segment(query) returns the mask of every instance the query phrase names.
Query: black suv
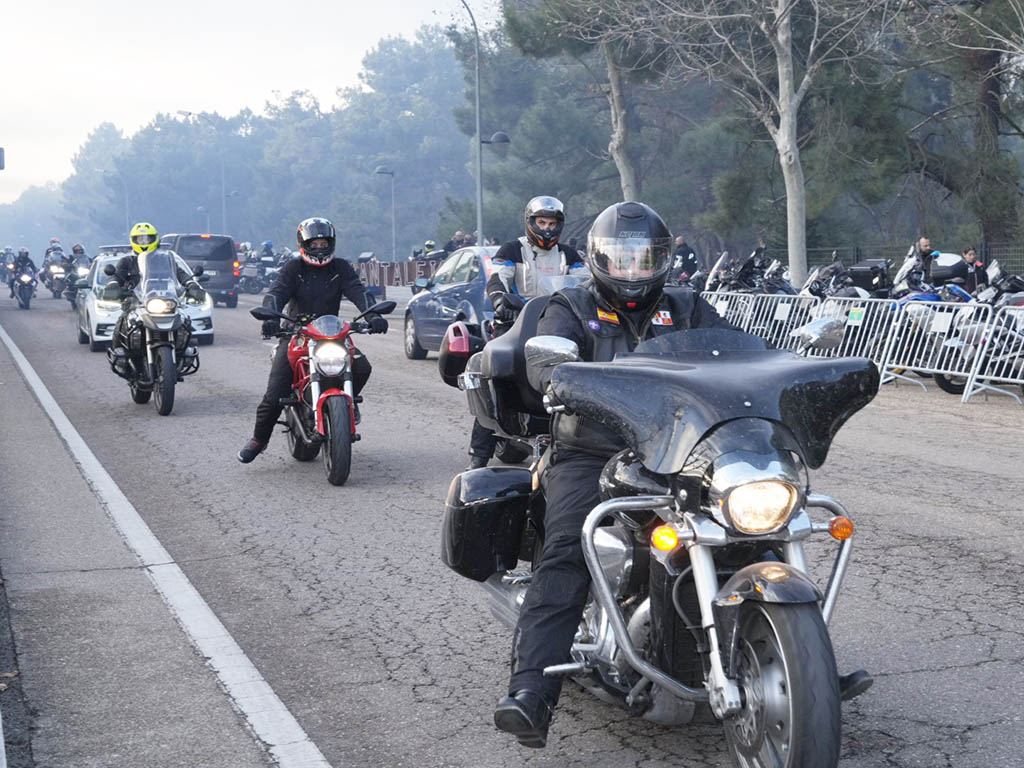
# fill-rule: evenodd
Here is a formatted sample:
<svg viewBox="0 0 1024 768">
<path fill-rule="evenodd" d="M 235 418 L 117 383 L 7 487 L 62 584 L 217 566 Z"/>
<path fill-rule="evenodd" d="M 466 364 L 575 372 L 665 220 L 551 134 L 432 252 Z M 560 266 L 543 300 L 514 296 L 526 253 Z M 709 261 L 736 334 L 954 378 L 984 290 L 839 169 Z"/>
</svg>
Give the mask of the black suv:
<svg viewBox="0 0 1024 768">
<path fill-rule="evenodd" d="M 160 247 L 173 251 L 183 258 L 190 267 L 202 266 L 204 275 L 211 277 L 203 286 L 216 302 L 222 302 L 229 308 L 235 308 L 238 302 L 239 264 L 237 258 L 233 239 L 225 235 L 203 234 L 167 234 L 160 237 Z"/>
</svg>

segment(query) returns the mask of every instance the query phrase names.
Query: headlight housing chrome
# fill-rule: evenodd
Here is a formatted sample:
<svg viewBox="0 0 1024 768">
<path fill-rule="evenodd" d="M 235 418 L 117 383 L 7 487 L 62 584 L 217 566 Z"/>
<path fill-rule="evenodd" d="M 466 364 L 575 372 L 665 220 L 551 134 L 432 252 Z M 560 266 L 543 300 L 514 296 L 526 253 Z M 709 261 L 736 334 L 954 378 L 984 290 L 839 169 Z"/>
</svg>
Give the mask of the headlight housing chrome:
<svg viewBox="0 0 1024 768">
<path fill-rule="evenodd" d="M 176 300 L 156 297 L 147 300 L 145 306 L 147 312 L 151 314 L 172 314 L 176 309 L 177 304 Z"/>
<path fill-rule="evenodd" d="M 348 353 L 340 344 L 329 342 L 321 342 L 315 347 L 312 357 L 318 371 L 325 376 L 340 376 L 348 366 Z"/>
<path fill-rule="evenodd" d="M 708 498 L 711 513 L 719 524 L 745 535 L 762 535 L 776 532 L 788 523 L 792 514 L 803 506 L 807 487 L 806 470 L 797 454 L 785 451 L 773 456 L 764 456 L 741 451 L 721 456 L 714 460 L 711 471 Z"/>
</svg>

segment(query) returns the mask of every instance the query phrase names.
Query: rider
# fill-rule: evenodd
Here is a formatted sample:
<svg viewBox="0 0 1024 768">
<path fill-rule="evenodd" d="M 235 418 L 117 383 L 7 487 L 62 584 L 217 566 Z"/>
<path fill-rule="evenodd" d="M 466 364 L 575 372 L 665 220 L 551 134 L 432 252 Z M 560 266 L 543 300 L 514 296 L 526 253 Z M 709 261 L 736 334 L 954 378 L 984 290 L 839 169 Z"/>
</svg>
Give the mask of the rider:
<svg viewBox="0 0 1024 768">
<path fill-rule="evenodd" d="M 158 252 L 159 236 L 155 227 L 150 222 L 138 222 L 131 228 L 129 239 L 133 252 L 122 257 L 117 263 L 114 275 L 110 276 L 103 292 L 108 295 L 116 295 L 116 287 L 119 286 L 122 294 L 135 288 L 141 278 L 138 256 Z M 176 265 L 176 276 L 178 281 L 186 290 L 189 297 L 201 300 L 206 294 L 191 272 L 185 271 Z M 123 336 L 124 327 L 127 322 L 126 313 L 122 313 L 118 319 L 112 335 L 111 347 L 117 347 Z"/>
<path fill-rule="evenodd" d="M 968 246 L 962 250 L 962 258 L 948 270 L 945 281 L 948 282 L 953 279 L 960 278 L 964 280 L 963 289 L 973 294 L 987 285 L 988 279 L 984 263 L 977 259 L 975 248 Z"/>
<path fill-rule="evenodd" d="M 492 337 L 500 336 L 510 327 L 527 300 L 546 291 L 539 283 L 544 276 L 575 275 L 586 277 L 589 273 L 577 250 L 558 242 L 565 221 L 564 207 L 561 201 L 551 196 L 539 196 L 529 200 L 524 213 L 525 235 L 502 245 L 492 259 L 494 270 L 486 285 L 486 292 L 494 308 L 495 325 Z M 470 447 L 470 469 L 485 467 L 494 453 L 497 441 L 493 432 L 474 420 Z"/>
<path fill-rule="evenodd" d="M 29 250 L 24 247 L 20 247 L 12 263 L 13 267 L 9 272 L 9 276 L 10 298 L 15 298 L 15 279 L 23 270 L 25 266 L 29 267 L 33 275 L 37 274 L 37 269 L 29 255 Z"/>
<path fill-rule="evenodd" d="M 315 317 L 338 314 L 342 297 L 347 298 L 363 313 L 369 306 L 364 285 L 347 259 L 335 258 L 336 231 L 327 219 L 315 217 L 306 219 L 298 225 L 296 237 L 302 258 L 289 260 L 278 273 L 262 303 L 265 308 L 292 316 L 305 315 Z M 238 460 L 245 464 L 253 461 L 266 447 L 282 409 L 279 401 L 290 394 L 293 375 L 287 354 L 287 340 L 282 340 L 278 345 L 272 365 L 265 394 L 257 409 L 253 436 L 238 453 Z M 352 361 L 353 389 L 358 396 L 371 374 L 371 365 L 364 355 L 357 353 Z M 387 333 L 388 321 L 378 313 L 366 316 L 371 333 Z M 263 336 L 272 336 L 280 332 L 280 320 L 274 319 L 263 322 Z M 359 417 L 356 407 L 356 422 Z"/>
<path fill-rule="evenodd" d="M 270 241 L 263 241 L 261 244 L 260 258 L 267 258 L 276 259 L 273 249 L 273 243 Z"/>
<path fill-rule="evenodd" d="M 544 523 L 544 541 L 539 564 L 533 574 L 514 635 L 509 695 L 498 703 L 493 717 L 497 728 L 515 735 L 523 746 L 545 747 L 550 719 L 561 689 L 561 679 L 543 676 L 544 668 L 570 661 L 570 650 L 588 597 L 590 578 L 582 550 L 581 531 L 584 519 L 600 501 L 598 480 L 609 457 L 626 447 L 616 433 L 574 415 L 556 414 L 551 424 L 551 459 L 540 475 L 547 502 Z M 688 287 L 664 286 L 671 266 L 671 233 L 655 210 L 638 202 L 623 202 L 608 207 L 596 218 L 588 237 L 588 264 L 594 278 L 583 285 L 556 291 L 540 317 L 536 334 L 560 336 L 576 342 L 582 361 L 603 362 L 634 349 L 641 340 L 680 330 L 711 327 L 732 328 L 711 305 Z M 871 678 L 862 670 L 840 680 L 840 689 L 846 699 L 867 689 Z"/>
</svg>

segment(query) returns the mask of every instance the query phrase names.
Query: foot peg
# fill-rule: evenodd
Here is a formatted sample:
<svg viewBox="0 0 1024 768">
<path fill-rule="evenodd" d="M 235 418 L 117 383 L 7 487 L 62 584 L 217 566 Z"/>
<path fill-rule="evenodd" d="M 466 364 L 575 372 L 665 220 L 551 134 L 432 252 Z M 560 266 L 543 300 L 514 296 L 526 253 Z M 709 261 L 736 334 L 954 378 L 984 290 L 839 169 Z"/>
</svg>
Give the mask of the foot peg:
<svg viewBox="0 0 1024 768">
<path fill-rule="evenodd" d="M 579 662 L 574 662 L 546 667 L 543 671 L 544 677 L 559 678 L 566 678 L 576 675 L 589 673 L 590 669 L 586 664 Z"/>
<path fill-rule="evenodd" d="M 352 436 L 351 440 L 353 443 L 361 440 L 361 435 L 358 433 L 354 433 Z"/>
<path fill-rule="evenodd" d="M 354 395 L 353 398 L 353 402 L 356 404 L 362 403 L 364 398 L 360 395 Z"/>
</svg>

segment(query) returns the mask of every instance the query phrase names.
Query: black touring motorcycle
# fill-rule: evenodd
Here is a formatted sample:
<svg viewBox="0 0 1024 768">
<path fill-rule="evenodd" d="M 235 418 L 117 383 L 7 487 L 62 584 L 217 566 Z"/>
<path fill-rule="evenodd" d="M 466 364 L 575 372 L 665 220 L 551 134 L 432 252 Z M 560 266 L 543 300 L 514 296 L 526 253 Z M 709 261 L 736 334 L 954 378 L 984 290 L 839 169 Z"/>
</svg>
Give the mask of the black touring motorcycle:
<svg viewBox="0 0 1024 768">
<path fill-rule="evenodd" d="M 466 391 L 472 413 L 484 424 L 511 438 L 533 440 L 536 446 L 533 467 L 490 467 L 462 472 L 451 481 L 443 522 L 442 559 L 459 574 L 484 584 L 495 616 L 511 628 L 515 623 L 541 549 L 545 499 L 538 481 L 546 461 L 550 419 L 563 412 L 592 419 L 614 430 L 628 447 L 608 460 L 600 482 L 602 502 L 586 518 L 581 537 L 593 588 L 570 658 L 544 674 L 571 678 L 598 697 L 666 727 L 687 724 L 703 706 L 722 722 L 730 754 L 740 768 L 834 768 L 840 751 L 840 691 L 828 624 L 848 565 L 853 525 L 838 500 L 809 492 L 808 470 L 822 466 L 836 430 L 876 395 L 880 375 L 871 360 L 856 358 L 820 359 L 768 348 L 762 339 L 736 331 L 691 329 L 649 340 L 609 363 L 580 363 L 575 343 L 560 337 L 534 336 L 545 296 L 527 304 L 512 330 L 474 354 L 475 344 L 452 344 L 440 361 L 443 376 Z M 804 541 L 824 535 L 840 543 L 824 590 L 810 577 Z M 842 321 L 818 320 L 796 331 L 806 349 L 834 347 L 842 338 Z M 544 398 L 536 391 L 543 369 L 555 366 Z"/>
</svg>

